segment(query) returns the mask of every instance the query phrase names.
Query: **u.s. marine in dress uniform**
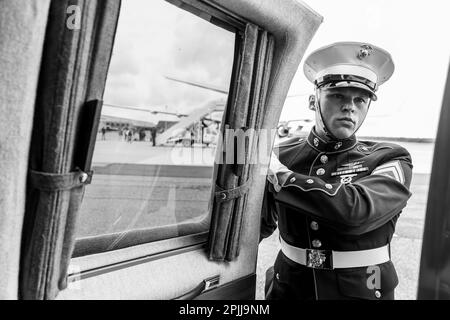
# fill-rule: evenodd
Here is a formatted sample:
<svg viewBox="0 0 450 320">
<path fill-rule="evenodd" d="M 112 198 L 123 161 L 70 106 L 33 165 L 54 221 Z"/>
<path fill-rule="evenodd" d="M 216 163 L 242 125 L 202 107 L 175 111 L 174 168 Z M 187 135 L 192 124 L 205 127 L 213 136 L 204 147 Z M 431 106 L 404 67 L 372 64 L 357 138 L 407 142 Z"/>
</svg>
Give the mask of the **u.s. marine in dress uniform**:
<svg viewBox="0 0 450 320">
<path fill-rule="evenodd" d="M 357 140 L 355 134 L 365 119 L 372 101 L 377 100 L 376 92 L 379 86 L 390 78 L 395 66 L 389 53 L 375 46 L 363 43 L 341 42 L 317 50 L 308 57 L 304 65 L 305 76 L 315 85 L 315 95 L 311 97 L 311 108 L 315 110 L 316 124 L 306 139 L 293 138 L 274 148 L 270 165 L 262 214 L 261 239 L 270 236 L 278 225 L 280 235 L 281 249 L 276 259 L 273 270 L 273 280 L 266 288 L 267 299 L 394 299 L 394 290 L 398 283 L 397 273 L 391 260 L 390 243 L 395 230 L 396 222 L 411 195 L 409 190 L 412 173 L 412 160 L 407 150 L 397 144 Z M 380 123 L 380 135 L 384 128 Z"/>
</svg>

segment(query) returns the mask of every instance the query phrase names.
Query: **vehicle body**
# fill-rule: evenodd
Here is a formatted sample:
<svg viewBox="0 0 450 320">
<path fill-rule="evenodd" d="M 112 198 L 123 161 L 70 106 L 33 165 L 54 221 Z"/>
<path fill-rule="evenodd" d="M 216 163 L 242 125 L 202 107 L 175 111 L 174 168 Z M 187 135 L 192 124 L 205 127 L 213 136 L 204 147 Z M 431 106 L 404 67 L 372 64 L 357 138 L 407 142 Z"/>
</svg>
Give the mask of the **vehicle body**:
<svg viewBox="0 0 450 320">
<path fill-rule="evenodd" d="M 2 274 L 0 298 L 7 299 L 251 299 L 255 296 L 256 262 L 258 246 L 258 228 L 265 176 L 260 174 L 267 166 L 267 160 L 251 166 L 254 152 L 247 152 L 244 163 L 212 163 L 208 166 L 171 165 L 163 162 L 174 155 L 163 152 L 172 148 L 140 148 L 139 143 L 96 141 L 102 111 L 102 100 L 117 29 L 121 3 L 117 0 L 29 0 L 0 2 L 2 84 L 1 108 L 8 117 L 1 120 L 3 127 L 17 133 L 2 142 L 2 154 L 8 157 L 1 166 L 7 173 L 2 180 L 0 261 Z M 304 4 L 293 0 L 261 1 L 252 0 L 227 1 L 170 0 L 164 10 L 184 11 L 184 19 L 200 21 L 232 38 L 229 92 L 220 129 L 245 127 L 269 130 L 276 127 L 281 109 L 273 107 L 283 105 L 293 76 L 310 41 L 323 18 Z M 239 197 L 222 200 L 234 189 L 244 184 L 249 190 Z M 166 218 L 161 224 L 136 225 L 134 219 Z M 121 219 L 131 219 L 131 229 L 114 232 Z M 195 206 L 200 201 L 204 210 L 191 217 L 186 204 Z M 115 219 L 111 223 L 95 220 L 99 211 L 104 212 L 102 219 Z M 138 209 L 134 214 L 131 207 L 146 203 L 149 211 Z M 106 231 L 100 234 L 90 233 L 93 225 Z M 119 205 L 124 197 L 128 199 L 126 211 Z M 161 154 L 147 158 L 148 149 Z M 155 202 L 160 205 L 158 212 L 151 211 Z M 253 139 L 248 148 L 257 148 Z M 216 36 L 206 48 L 218 41 Z M 14 34 L 4 34 L 5 30 L 13 30 Z M 180 197 L 180 205 L 171 200 Z M 130 155 L 138 160 L 131 164 Z"/>
<path fill-rule="evenodd" d="M 181 154 L 174 149 L 158 157 L 148 157 L 137 144 L 120 144 L 120 148 L 96 140 L 102 114 L 102 102 L 121 6 L 119 0 L 23 0 L 0 2 L 0 112 L 2 171 L 0 190 L 0 299 L 254 299 L 261 207 L 268 163 L 269 155 L 255 164 L 253 151 L 265 147 L 262 141 L 251 140 L 243 163 L 221 162 L 219 153 L 213 155 L 214 162 L 209 165 L 184 165 L 172 165 L 163 162 Z M 323 18 L 304 4 L 294 0 L 168 0 L 174 9 L 186 12 L 232 34 L 235 39 L 228 100 L 224 104 L 220 130 L 248 128 L 270 130 L 277 127 L 283 104 L 293 77 L 309 44 Z M 449 134 L 450 88 L 447 84 L 435 154 L 423 248 L 419 298 L 448 298 L 450 256 L 448 252 L 450 210 L 442 191 L 448 189 Z M 178 134 L 192 145 L 185 132 L 207 112 L 189 124 L 178 125 L 189 115 L 173 125 L 175 133 L 158 136 L 164 143 Z M 131 214 L 131 229 L 113 229 L 121 223 L 119 211 Z M 137 218 L 153 219 L 157 213 L 167 220 L 160 224 L 136 225 Z M 204 211 L 191 216 L 187 205 L 202 201 Z M 107 223 L 96 220 L 100 204 L 105 207 Z M 120 157 L 131 151 L 137 151 L 135 163 Z M 106 231 L 98 234 L 88 229 L 94 224 Z M 129 197 L 126 209 L 119 207 L 121 197 Z M 96 152 L 109 145 L 102 159 Z M 158 212 L 148 209 L 159 202 Z M 182 205 L 173 204 L 179 195 Z M 131 188 L 117 190 L 123 184 Z"/>
</svg>

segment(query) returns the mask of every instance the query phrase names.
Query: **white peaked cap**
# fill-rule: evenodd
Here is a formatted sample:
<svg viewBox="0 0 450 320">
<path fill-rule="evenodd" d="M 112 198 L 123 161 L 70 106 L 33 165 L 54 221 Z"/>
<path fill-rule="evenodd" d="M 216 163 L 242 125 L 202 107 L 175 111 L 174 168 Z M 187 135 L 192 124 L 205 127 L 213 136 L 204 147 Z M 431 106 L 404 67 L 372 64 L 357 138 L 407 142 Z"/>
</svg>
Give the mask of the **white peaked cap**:
<svg viewBox="0 0 450 320">
<path fill-rule="evenodd" d="M 309 81 L 318 87 L 356 87 L 364 89 L 370 92 L 376 101 L 375 93 L 379 86 L 388 80 L 392 75 L 395 68 L 391 55 L 386 51 L 380 48 L 370 44 L 357 42 L 339 42 L 321 48 L 315 51 L 308 56 L 304 64 L 304 72 Z"/>
</svg>

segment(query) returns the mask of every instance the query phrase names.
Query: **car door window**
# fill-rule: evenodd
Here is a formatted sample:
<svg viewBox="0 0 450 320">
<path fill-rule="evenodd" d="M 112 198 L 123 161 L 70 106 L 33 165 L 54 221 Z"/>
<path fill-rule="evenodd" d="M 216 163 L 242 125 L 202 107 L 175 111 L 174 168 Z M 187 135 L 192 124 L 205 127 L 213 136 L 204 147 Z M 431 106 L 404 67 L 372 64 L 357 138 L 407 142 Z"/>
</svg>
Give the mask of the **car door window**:
<svg viewBox="0 0 450 320">
<path fill-rule="evenodd" d="M 81 208 L 77 235 L 78 243 L 73 256 L 117 249 L 131 245 L 209 231 L 209 209 L 214 159 L 233 66 L 235 34 L 207 22 L 164 1 L 151 1 L 137 0 L 123 2 L 104 98 L 104 102 L 92 162 L 94 174 L 91 185 L 87 186 Z M 81 244 L 91 243 L 97 239 L 102 241 L 101 249 Z M 207 84 L 202 88 L 191 83 Z M 209 85 L 217 90 L 209 90 Z"/>
</svg>

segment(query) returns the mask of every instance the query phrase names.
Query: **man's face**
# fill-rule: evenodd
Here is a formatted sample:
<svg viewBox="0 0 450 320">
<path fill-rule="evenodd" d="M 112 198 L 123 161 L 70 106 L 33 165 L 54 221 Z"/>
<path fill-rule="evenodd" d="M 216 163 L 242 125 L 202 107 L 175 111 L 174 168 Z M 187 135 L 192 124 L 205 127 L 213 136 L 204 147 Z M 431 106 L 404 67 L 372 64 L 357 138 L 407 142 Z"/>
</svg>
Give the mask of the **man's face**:
<svg viewBox="0 0 450 320">
<path fill-rule="evenodd" d="M 370 102 L 370 96 L 365 90 L 357 88 L 329 88 L 327 89 L 319 89 L 319 97 L 323 121 L 325 122 L 326 126 L 336 138 L 341 139 L 350 138 L 363 122 L 367 114 Z M 316 129 L 321 127 L 316 125 Z"/>
</svg>

